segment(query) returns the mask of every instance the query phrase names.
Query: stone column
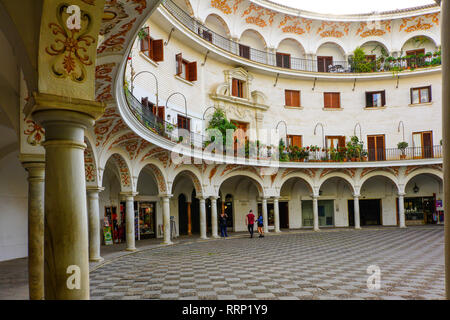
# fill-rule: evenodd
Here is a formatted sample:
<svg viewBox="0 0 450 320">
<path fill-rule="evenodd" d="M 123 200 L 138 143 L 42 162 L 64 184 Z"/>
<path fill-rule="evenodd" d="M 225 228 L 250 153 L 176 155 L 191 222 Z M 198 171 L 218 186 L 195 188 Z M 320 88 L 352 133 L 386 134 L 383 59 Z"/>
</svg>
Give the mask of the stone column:
<svg viewBox="0 0 450 320">
<path fill-rule="evenodd" d="M 315 195 L 313 197 L 313 209 L 314 227 L 314 231 L 319 231 L 319 224 L 318 207 L 318 200 L 319 196 Z"/>
<path fill-rule="evenodd" d="M 88 199 L 87 206 L 88 210 L 89 230 L 89 259 L 96 262 L 105 260 L 100 256 L 101 237 L 100 239 L 100 225 L 99 202 L 99 193 L 105 189 L 101 187 L 87 187 L 87 195 Z"/>
<path fill-rule="evenodd" d="M 446 276 L 445 280 L 446 296 L 450 301 L 450 224 L 448 211 L 450 208 L 450 128 L 450 90 L 447 89 L 450 88 L 450 5 L 449 0 L 443 0 L 442 3 L 441 13 L 442 17 L 441 35 L 442 45 L 442 75 L 443 81 L 442 90 L 443 100 L 442 104 L 443 134 L 443 149 L 444 159 L 443 163 L 444 171 L 444 209 L 446 210 L 444 222 L 445 224 L 444 228 L 445 262 L 445 272 Z"/>
<path fill-rule="evenodd" d="M 400 228 L 406 228 L 405 219 L 404 201 L 404 193 L 400 193 L 398 194 L 399 200 L 398 198 L 399 204 L 399 224 Z"/>
<path fill-rule="evenodd" d="M 44 190 L 45 168 L 45 161 L 38 162 L 23 162 L 24 167 L 28 173 L 28 272 L 29 294 L 30 300 L 44 300 Z"/>
<path fill-rule="evenodd" d="M 36 104 L 32 114 L 33 118 L 45 129 L 46 139 L 43 145 L 45 149 L 45 199 L 44 266 L 45 300 L 80 300 L 89 299 L 89 259 L 87 209 L 84 157 L 84 151 L 86 147 L 84 140 L 84 134 L 87 127 L 92 127 L 94 123 L 104 112 L 104 108 L 102 104 L 96 102 L 67 97 L 44 94 L 35 94 Z"/>
<path fill-rule="evenodd" d="M 171 240 L 171 235 L 170 214 L 170 201 L 171 195 L 164 195 L 166 196 L 161 196 L 163 203 L 163 220 L 164 240 L 164 244 L 170 245 L 174 243 Z"/>
<path fill-rule="evenodd" d="M 217 204 L 217 197 L 212 196 L 211 198 L 210 196 L 211 204 L 211 223 L 212 237 L 215 238 L 219 238 L 218 233 L 218 224 L 217 217 L 218 219 Z"/>
<path fill-rule="evenodd" d="M 269 233 L 268 226 L 268 217 L 267 202 L 267 198 L 263 198 L 262 201 L 262 208 L 263 222 L 264 228 L 263 226 L 264 233 Z"/>
<path fill-rule="evenodd" d="M 355 229 L 361 229 L 360 222 L 360 212 L 359 199 L 360 195 L 354 195 L 354 215 Z"/>
<path fill-rule="evenodd" d="M 136 251 L 135 242 L 135 220 L 134 201 L 134 197 L 139 193 L 130 192 L 128 193 L 121 193 L 121 195 L 125 197 L 126 201 L 126 240 L 127 246 L 126 251 Z"/>
<path fill-rule="evenodd" d="M 191 213 L 191 202 L 187 202 L 187 208 L 188 224 L 188 235 L 191 236 L 192 234 L 192 230 Z"/>
<path fill-rule="evenodd" d="M 199 197 L 200 207 L 200 238 L 203 239 L 209 239 L 207 238 L 206 229 L 206 209 L 205 198 L 201 197 Z"/>
<path fill-rule="evenodd" d="M 274 216 L 275 232 L 277 233 L 281 232 L 280 230 L 280 226 L 279 209 L 279 197 L 274 197 Z"/>
</svg>

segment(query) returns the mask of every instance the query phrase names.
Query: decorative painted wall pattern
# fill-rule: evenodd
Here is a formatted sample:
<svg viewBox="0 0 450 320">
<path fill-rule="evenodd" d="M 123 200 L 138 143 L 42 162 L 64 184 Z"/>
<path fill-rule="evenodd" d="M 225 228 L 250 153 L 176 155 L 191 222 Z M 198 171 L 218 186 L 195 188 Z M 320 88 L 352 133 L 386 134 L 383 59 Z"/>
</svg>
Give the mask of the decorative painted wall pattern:
<svg viewBox="0 0 450 320">
<path fill-rule="evenodd" d="M 83 2 L 89 5 L 95 5 L 95 0 L 82 0 Z"/>
<path fill-rule="evenodd" d="M 109 63 L 96 66 L 96 101 L 106 101 L 112 99 L 113 97 L 111 89 L 112 89 L 112 77 L 113 71 L 116 67 L 116 63 Z"/>
<path fill-rule="evenodd" d="M 114 34 L 105 40 L 103 42 L 101 46 L 97 49 L 97 53 L 99 54 L 107 52 L 120 52 L 125 49 L 124 48 L 124 44 L 126 40 L 126 36 L 133 26 L 136 21 L 135 17 L 133 20 L 121 26 L 120 31 Z"/>
<path fill-rule="evenodd" d="M 436 13 L 423 15 L 421 16 L 412 17 L 408 18 L 404 18 L 402 19 L 402 23 L 400 26 L 399 31 L 403 30 L 408 33 L 420 30 L 427 30 L 432 29 L 434 25 L 439 26 L 439 12 Z"/>
<path fill-rule="evenodd" d="M 111 30 L 125 19 L 129 18 L 129 16 L 126 12 L 124 4 L 115 0 L 106 0 L 102 23 L 100 30 L 100 35 L 104 36 L 112 31 Z"/>
<path fill-rule="evenodd" d="M 147 0 L 127 0 L 127 2 L 128 2 L 132 1 L 134 4 L 138 4 L 137 5 L 135 8 L 136 11 L 140 14 L 144 13 L 143 12 L 147 7 Z"/>
<path fill-rule="evenodd" d="M 253 24 L 258 26 L 262 28 L 266 27 L 268 25 L 272 26 L 274 19 L 277 14 L 277 12 L 258 6 L 252 3 L 251 3 L 247 9 L 246 9 L 242 15 L 242 17 L 246 17 L 245 21 L 249 24 Z M 250 15 L 253 13 L 255 15 Z"/>
<path fill-rule="evenodd" d="M 115 161 L 117 166 L 119 169 L 120 176 L 121 182 L 122 187 L 127 187 L 127 188 L 131 187 L 131 177 L 129 169 L 126 163 L 122 157 L 118 154 L 115 154 L 112 156 Z"/>
<path fill-rule="evenodd" d="M 351 23 L 339 22 L 333 22 L 323 21 L 320 27 L 318 28 L 317 33 L 318 34 L 323 38 L 330 37 L 341 38 L 345 36 L 343 35 L 348 35 Z"/>
<path fill-rule="evenodd" d="M 85 174 L 86 182 L 89 183 L 95 183 L 96 181 L 96 170 L 94 158 L 92 150 L 88 142 L 88 141 L 85 140 L 87 147 L 84 151 L 85 170 Z"/>
<path fill-rule="evenodd" d="M 391 20 L 387 20 L 385 21 L 381 21 L 379 26 L 382 28 L 377 29 L 375 24 L 374 23 L 373 28 L 370 28 L 368 23 L 366 22 L 361 22 L 360 24 L 360 28 L 357 30 L 356 35 L 360 35 L 360 37 L 364 38 L 374 36 L 382 36 L 386 34 L 391 32 Z"/>
<path fill-rule="evenodd" d="M 152 164 L 149 164 L 145 167 L 152 171 L 153 174 L 157 182 L 159 191 L 161 193 L 167 193 L 167 186 L 163 175 L 161 171 L 156 165 Z"/>
<path fill-rule="evenodd" d="M 281 29 L 283 33 L 291 33 L 301 35 L 305 33 L 310 33 L 313 20 L 285 15 L 283 20 L 280 23 L 278 27 L 279 28 Z"/>
<path fill-rule="evenodd" d="M 128 126 L 124 123 L 119 114 L 116 113 L 116 107 L 112 107 L 106 109 L 104 114 L 102 118 L 96 121 L 94 129 L 94 132 L 96 136 L 96 147 L 106 143 L 111 135 L 128 128 Z"/>
<path fill-rule="evenodd" d="M 32 146 L 36 146 L 41 145 L 45 136 L 45 132 L 43 128 L 38 124 L 34 121 L 25 117 L 24 120 L 26 126 L 27 126 L 26 130 L 24 130 L 24 133 L 27 137 L 27 143 L 31 145 Z"/>
<path fill-rule="evenodd" d="M 48 25 L 51 31 L 54 36 L 54 40 L 50 47 L 45 48 L 45 52 L 50 55 L 55 57 L 51 67 L 52 72 L 56 77 L 63 78 L 70 77 L 73 81 L 80 82 L 84 81 L 86 77 L 86 70 L 84 66 L 88 66 L 93 64 L 92 60 L 86 53 L 88 48 L 96 42 L 95 38 L 88 34 L 92 26 L 92 17 L 86 11 L 81 11 L 81 29 L 74 29 L 70 30 L 67 26 L 65 22 L 69 17 L 66 11 L 69 5 L 65 4 L 61 4 L 57 10 L 57 19 L 58 23 L 53 22 Z"/>
<path fill-rule="evenodd" d="M 234 0 L 232 6 L 231 3 L 233 1 L 227 0 L 211 0 L 211 6 L 214 8 L 216 8 L 223 12 L 223 13 L 228 15 L 232 13 L 236 13 L 236 12 L 238 9 L 239 4 L 243 2 L 243 0 Z M 230 2 L 230 5 L 227 3 Z M 231 8 L 230 6 L 231 4 Z"/>
</svg>

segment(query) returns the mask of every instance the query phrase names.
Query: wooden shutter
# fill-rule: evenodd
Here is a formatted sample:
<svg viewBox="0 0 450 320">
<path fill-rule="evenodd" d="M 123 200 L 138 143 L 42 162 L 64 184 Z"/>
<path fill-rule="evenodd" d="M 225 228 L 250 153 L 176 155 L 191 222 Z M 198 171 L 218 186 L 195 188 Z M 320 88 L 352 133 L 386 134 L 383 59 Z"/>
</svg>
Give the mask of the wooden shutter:
<svg viewBox="0 0 450 320">
<path fill-rule="evenodd" d="M 286 54 L 284 54 L 282 55 L 283 59 L 283 67 L 286 68 L 290 68 L 291 66 L 291 59 L 290 55 Z"/>
<path fill-rule="evenodd" d="M 376 160 L 380 161 L 381 160 L 385 160 L 385 143 L 384 136 L 377 136 L 376 139 L 376 152 L 377 152 L 376 156 Z"/>
<path fill-rule="evenodd" d="M 386 104 L 386 100 L 385 91 L 383 91 L 381 92 L 382 106 L 385 106 Z"/>
<path fill-rule="evenodd" d="M 158 109 L 158 115 L 157 113 L 158 118 L 162 119 L 160 120 L 165 120 L 165 107 L 163 106 L 159 106 Z"/>
<path fill-rule="evenodd" d="M 429 92 L 428 91 L 429 97 L 429 102 L 432 102 L 432 86 L 431 85 L 427 87 Z"/>
<path fill-rule="evenodd" d="M 250 47 L 240 44 L 239 45 L 239 54 L 242 58 L 243 57 L 247 59 L 250 59 Z"/>
<path fill-rule="evenodd" d="M 368 141 L 368 153 L 369 161 L 375 161 L 376 159 L 376 152 L 375 148 L 376 146 L 375 137 L 373 136 L 369 136 L 367 137 Z"/>
<path fill-rule="evenodd" d="M 332 94 L 330 93 L 324 93 L 324 108 L 328 108 L 332 107 Z"/>
<path fill-rule="evenodd" d="M 176 55 L 176 73 L 177 75 L 181 75 L 182 73 L 182 54 L 180 53 Z"/>
<path fill-rule="evenodd" d="M 345 146 L 345 136 L 340 136 L 338 140 L 338 143 L 340 148 L 344 148 Z"/>
<path fill-rule="evenodd" d="M 292 100 L 293 106 L 298 107 L 300 107 L 300 92 L 298 91 L 292 91 L 293 95 Z"/>
<path fill-rule="evenodd" d="M 373 107 L 373 97 L 371 92 L 366 92 L 366 107 Z"/>
<path fill-rule="evenodd" d="M 232 79 L 232 96 L 239 97 L 239 80 L 237 79 Z"/>
<path fill-rule="evenodd" d="M 288 106 L 292 106 L 291 91 L 289 90 L 285 90 L 285 105 Z"/>
<path fill-rule="evenodd" d="M 432 136 L 432 132 L 423 132 L 422 135 L 423 145 L 422 143 L 423 151 L 423 157 L 426 158 L 433 158 L 433 149 Z"/>
<path fill-rule="evenodd" d="M 410 99 L 412 105 L 413 103 L 413 94 L 414 88 L 411 88 L 410 91 Z"/>
<path fill-rule="evenodd" d="M 145 28 L 141 29 L 146 32 L 147 36 L 141 39 L 141 51 L 146 52 L 148 52 L 150 49 L 150 32 L 149 27 L 145 27 Z"/>
<path fill-rule="evenodd" d="M 296 146 L 300 148 L 302 147 L 302 136 L 292 136 L 292 142 L 293 146 Z"/>
<path fill-rule="evenodd" d="M 331 107 L 336 108 L 340 108 L 340 93 L 331 93 Z"/>
<path fill-rule="evenodd" d="M 152 41 L 151 46 L 152 55 L 152 59 L 156 62 L 164 61 L 164 46 L 162 38 L 161 40 L 156 40 Z"/>
<path fill-rule="evenodd" d="M 283 57 L 280 53 L 276 53 L 276 61 L 277 67 L 283 67 Z"/>
<path fill-rule="evenodd" d="M 188 80 L 194 82 L 192 81 L 197 81 L 197 62 L 191 62 L 187 64 L 188 74 Z"/>
</svg>

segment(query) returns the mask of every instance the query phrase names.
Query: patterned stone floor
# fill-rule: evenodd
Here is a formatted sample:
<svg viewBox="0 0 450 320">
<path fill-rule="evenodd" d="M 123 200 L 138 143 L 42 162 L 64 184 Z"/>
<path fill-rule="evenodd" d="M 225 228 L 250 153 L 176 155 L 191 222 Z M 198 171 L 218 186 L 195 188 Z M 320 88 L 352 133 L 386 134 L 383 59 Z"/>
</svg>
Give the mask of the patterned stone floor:
<svg viewBox="0 0 450 320">
<path fill-rule="evenodd" d="M 91 273 L 91 299 L 320 299 L 444 299 L 444 270 L 443 227 L 437 227 L 383 228 L 356 230 L 328 230 L 317 233 L 302 231 L 251 239 L 242 237 L 223 240 L 182 243 L 168 247 L 158 247 L 118 258 L 99 267 Z M 369 290 L 367 286 L 367 267 L 376 264 L 381 270 L 381 289 Z"/>
</svg>

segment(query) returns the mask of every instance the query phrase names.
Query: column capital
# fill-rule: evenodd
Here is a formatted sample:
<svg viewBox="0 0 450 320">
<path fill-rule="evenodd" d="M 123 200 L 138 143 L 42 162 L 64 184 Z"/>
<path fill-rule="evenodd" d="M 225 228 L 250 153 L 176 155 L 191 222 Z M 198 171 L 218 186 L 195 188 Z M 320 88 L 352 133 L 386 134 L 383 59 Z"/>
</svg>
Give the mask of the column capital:
<svg viewBox="0 0 450 320">
<path fill-rule="evenodd" d="M 278 201 L 280 198 L 280 196 L 274 196 L 272 197 L 271 198 Z"/>
<path fill-rule="evenodd" d="M 45 154 L 20 154 L 19 157 L 19 161 L 20 161 L 26 170 L 29 167 L 37 167 L 44 166 L 45 168 Z"/>
<path fill-rule="evenodd" d="M 397 195 L 400 197 L 403 197 L 407 194 L 403 192 L 399 192 Z"/>
<path fill-rule="evenodd" d="M 212 200 L 217 200 L 221 197 L 217 196 L 210 196 L 209 198 Z"/>
<path fill-rule="evenodd" d="M 122 192 L 121 191 L 120 196 L 127 198 L 133 198 L 139 194 L 138 192 Z"/>
<path fill-rule="evenodd" d="M 165 198 L 169 199 L 173 197 L 173 194 L 161 194 L 157 196 L 160 198 L 165 199 Z"/>
<path fill-rule="evenodd" d="M 362 196 L 359 194 L 353 194 L 353 197 L 355 198 L 359 198 Z"/>
<path fill-rule="evenodd" d="M 104 187 L 94 186 L 90 186 L 86 187 L 87 194 L 88 193 L 99 193 L 105 190 L 105 188 Z"/>
<path fill-rule="evenodd" d="M 197 196 L 196 198 L 201 201 L 205 201 L 207 198 L 208 197 L 202 196 Z"/>
</svg>

